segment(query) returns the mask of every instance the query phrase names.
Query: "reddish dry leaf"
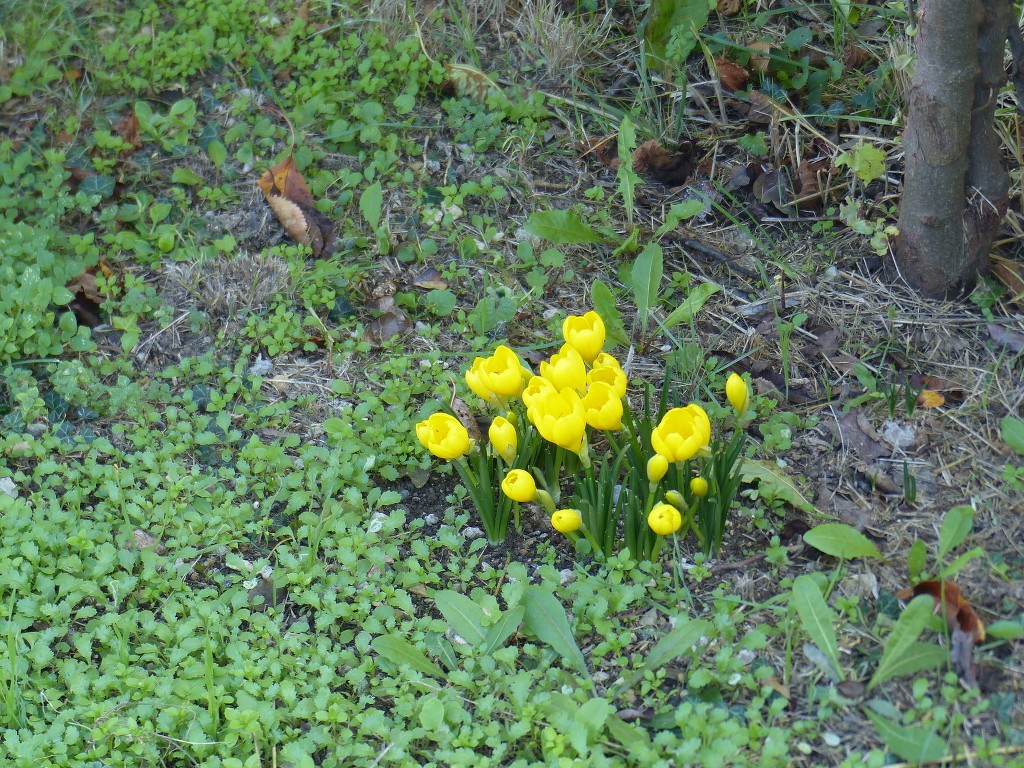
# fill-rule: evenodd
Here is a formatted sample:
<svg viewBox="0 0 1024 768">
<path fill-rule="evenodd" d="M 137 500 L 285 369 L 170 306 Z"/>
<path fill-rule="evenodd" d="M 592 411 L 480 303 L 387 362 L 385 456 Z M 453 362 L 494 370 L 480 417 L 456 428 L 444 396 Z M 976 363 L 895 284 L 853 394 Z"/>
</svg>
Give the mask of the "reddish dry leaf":
<svg viewBox="0 0 1024 768">
<path fill-rule="evenodd" d="M 935 602 L 935 613 L 942 609 L 951 638 L 951 656 L 954 668 L 959 678 L 969 687 L 976 687 L 976 674 L 972 660 L 973 646 L 985 639 L 984 625 L 973 608 L 961 595 L 957 584 L 948 580 L 928 580 L 896 594 L 902 601 L 921 594 L 929 594 Z"/>
<path fill-rule="evenodd" d="M 1010 293 L 1009 301 L 1020 306 L 1024 306 L 1024 264 L 999 257 L 993 256 L 991 260 L 992 271 L 996 278 L 1006 286 Z"/>
<path fill-rule="evenodd" d="M 293 156 L 289 155 L 286 159 L 269 169 L 257 182 L 270 206 L 286 231 L 297 242 L 310 247 L 314 258 L 326 257 L 333 253 L 335 234 L 335 224 L 316 209 L 308 186 L 296 165 Z"/>
<path fill-rule="evenodd" d="M 697 165 L 699 149 L 695 142 L 684 142 L 676 152 L 671 152 L 655 140 L 650 140 L 635 148 L 632 154 L 633 170 L 651 180 L 670 186 L 680 186 L 689 179 Z M 606 137 L 589 139 L 581 147 L 584 156 L 592 154 L 603 164 L 614 170 L 618 168 L 620 161 L 617 155 L 616 134 Z"/>
<path fill-rule="evenodd" d="M 692 174 L 698 159 L 697 145 L 693 142 L 685 142 L 677 153 L 671 153 L 655 140 L 650 140 L 636 148 L 632 154 L 633 168 L 637 173 L 668 186 L 679 186 L 685 183 Z"/>
<path fill-rule="evenodd" d="M 293 155 L 289 155 L 286 159 L 280 162 L 264 173 L 257 183 L 268 199 L 273 195 L 282 196 L 297 204 L 312 208 L 314 201 L 307 184 L 297 167 Z"/>
<path fill-rule="evenodd" d="M 742 0 L 717 0 L 717 4 L 716 8 L 717 12 L 727 16 L 731 16 L 737 14 L 740 10 L 742 6 Z"/>
<path fill-rule="evenodd" d="M 130 145 L 131 150 L 138 149 L 142 144 L 140 136 L 140 128 L 138 119 L 133 110 L 127 114 L 117 125 L 117 132 L 121 139 Z"/>
<path fill-rule="evenodd" d="M 715 63 L 717 68 L 719 81 L 723 89 L 730 92 L 741 90 L 746 86 L 749 80 L 749 72 L 739 65 L 723 57 L 715 58 Z"/>
<path fill-rule="evenodd" d="M 96 279 L 96 271 L 102 272 L 108 280 L 113 276 L 113 272 L 102 258 L 99 263 L 68 281 L 66 287 L 74 296 L 68 306 L 75 315 L 79 325 L 95 328 L 102 323 L 102 314 L 101 305 L 106 297 L 99 291 Z"/>
</svg>

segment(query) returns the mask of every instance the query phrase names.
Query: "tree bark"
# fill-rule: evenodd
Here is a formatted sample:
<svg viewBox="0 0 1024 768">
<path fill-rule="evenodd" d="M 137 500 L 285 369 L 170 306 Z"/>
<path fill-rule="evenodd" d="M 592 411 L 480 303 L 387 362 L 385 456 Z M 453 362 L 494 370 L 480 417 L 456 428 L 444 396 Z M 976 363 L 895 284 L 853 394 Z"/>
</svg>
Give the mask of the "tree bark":
<svg viewBox="0 0 1024 768">
<path fill-rule="evenodd" d="M 1008 0 L 926 0 L 921 5 L 917 39 L 917 62 L 909 100 L 907 125 L 904 134 L 905 174 L 893 267 L 901 279 L 927 297 L 944 298 L 970 291 L 986 264 L 988 251 L 1008 205 L 1008 178 L 1001 162 L 1000 144 L 993 127 L 996 96 L 1005 79 L 1003 56 L 1009 9 Z"/>
</svg>

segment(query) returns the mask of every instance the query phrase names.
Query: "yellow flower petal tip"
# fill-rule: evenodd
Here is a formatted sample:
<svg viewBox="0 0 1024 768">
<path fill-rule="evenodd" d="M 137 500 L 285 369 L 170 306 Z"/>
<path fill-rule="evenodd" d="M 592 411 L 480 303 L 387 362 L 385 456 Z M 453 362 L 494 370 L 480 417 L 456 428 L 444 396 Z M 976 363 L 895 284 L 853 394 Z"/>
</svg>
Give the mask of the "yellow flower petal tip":
<svg viewBox="0 0 1024 768">
<path fill-rule="evenodd" d="M 579 510 L 571 509 L 561 509 L 553 513 L 551 517 L 551 523 L 554 528 L 561 533 L 566 534 L 576 531 L 582 526 L 582 518 Z"/>
<path fill-rule="evenodd" d="M 708 482 L 702 477 L 693 477 L 690 482 L 690 490 L 694 495 L 702 498 L 707 495 L 709 488 Z"/>
<path fill-rule="evenodd" d="M 733 373 L 728 377 L 725 388 L 726 396 L 729 402 L 739 415 L 744 415 L 749 407 L 750 399 L 750 393 L 747 384 L 739 374 Z"/>
<path fill-rule="evenodd" d="M 501 483 L 502 492 L 513 500 L 522 503 L 533 501 L 537 495 L 537 489 L 535 481 L 530 473 L 522 469 L 514 469 L 509 472 Z"/>
<path fill-rule="evenodd" d="M 473 446 L 473 442 L 470 438 L 467 429 L 459 420 L 447 413 L 439 412 L 433 414 L 425 420 L 418 423 L 415 428 L 416 436 L 428 451 L 439 458 L 449 460 L 459 458 L 469 453 Z"/>
<path fill-rule="evenodd" d="M 652 531 L 661 536 L 668 536 L 678 531 L 682 523 L 682 516 L 679 510 L 674 506 L 664 503 L 658 503 L 652 509 L 648 517 L 648 524 Z"/>
</svg>

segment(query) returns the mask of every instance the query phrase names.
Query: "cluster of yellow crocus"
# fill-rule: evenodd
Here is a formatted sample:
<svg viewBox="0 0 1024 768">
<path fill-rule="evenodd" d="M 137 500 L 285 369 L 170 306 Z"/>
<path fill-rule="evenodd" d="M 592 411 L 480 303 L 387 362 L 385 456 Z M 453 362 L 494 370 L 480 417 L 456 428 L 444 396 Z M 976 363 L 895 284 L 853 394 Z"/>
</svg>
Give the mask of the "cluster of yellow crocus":
<svg viewBox="0 0 1024 768">
<path fill-rule="evenodd" d="M 647 462 L 647 477 L 653 488 L 666 475 L 670 463 L 688 461 L 707 449 L 711 439 L 710 419 L 702 408 L 694 403 L 685 407 L 673 409 L 667 412 L 651 434 L 652 447 L 656 452 Z M 648 525 L 657 535 L 666 536 L 679 530 L 683 521 L 682 509 L 686 501 L 678 491 L 670 490 L 665 495 L 666 501 L 654 505 L 648 516 Z M 744 416 L 749 406 L 750 394 L 746 383 L 739 374 L 733 373 L 727 379 L 725 390 L 727 399 L 740 417 Z M 694 497 L 703 498 L 709 493 L 709 484 L 705 478 L 698 476 L 692 478 L 689 483 L 690 492 Z"/>
<path fill-rule="evenodd" d="M 499 345 L 489 357 L 477 357 L 464 375 L 471 390 L 490 405 L 506 413 L 494 418 L 488 430 L 490 455 L 504 464 L 504 474 L 492 475 L 506 497 L 518 503 L 539 502 L 550 516 L 554 529 L 576 537 L 578 531 L 589 536 L 578 509 L 558 509 L 546 487 L 542 474 L 525 466 L 523 456 L 536 455 L 521 446 L 523 415 L 546 442 L 577 455 L 584 467 L 589 467 L 588 430 L 621 431 L 626 413 L 627 375 L 616 358 L 602 351 L 607 333 L 599 313 L 591 311 L 567 317 L 562 325 L 563 345 L 533 373 L 509 346 Z M 652 495 L 672 465 L 709 455 L 712 433 L 710 420 L 704 409 L 694 403 L 667 411 L 650 433 L 652 454 L 645 468 Z M 647 507 L 647 524 L 659 537 L 676 533 L 688 518 L 692 523 L 696 500 L 709 495 L 709 481 L 699 476 L 689 479 L 689 505 L 678 490 L 669 489 L 659 494 L 663 500 Z M 430 452 L 442 459 L 451 460 L 467 455 L 475 447 L 465 427 L 453 416 L 437 412 L 416 426 L 417 437 Z M 726 397 L 742 418 L 749 407 L 750 393 L 744 379 L 733 373 L 726 383 Z"/>
</svg>

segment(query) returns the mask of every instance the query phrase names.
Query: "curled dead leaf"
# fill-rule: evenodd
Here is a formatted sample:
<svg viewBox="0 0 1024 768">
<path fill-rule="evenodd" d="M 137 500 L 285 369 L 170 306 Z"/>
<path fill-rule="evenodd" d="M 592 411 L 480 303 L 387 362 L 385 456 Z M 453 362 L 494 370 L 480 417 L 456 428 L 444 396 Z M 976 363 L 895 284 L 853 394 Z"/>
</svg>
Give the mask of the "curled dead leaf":
<svg viewBox="0 0 1024 768">
<path fill-rule="evenodd" d="M 872 58 L 872 54 L 865 48 L 859 45 L 849 44 L 844 50 L 843 59 L 844 67 L 848 70 L 856 69 Z"/>
<path fill-rule="evenodd" d="M 1024 263 L 1003 258 L 994 255 L 990 260 L 992 272 L 998 280 L 1004 284 L 1009 291 L 1008 301 L 1019 306 L 1024 306 Z"/>
<path fill-rule="evenodd" d="M 951 638 L 950 651 L 954 669 L 960 679 L 970 688 L 977 686 L 976 673 L 972 659 L 974 644 L 984 641 L 986 635 L 984 625 L 973 608 L 961 595 L 959 587 L 956 583 L 948 580 L 930 580 L 919 583 L 911 589 L 904 589 L 896 594 L 903 601 L 922 594 L 931 595 L 935 603 L 935 613 L 943 612 Z"/>
<path fill-rule="evenodd" d="M 126 549 L 135 550 L 154 549 L 157 553 L 162 555 L 166 553 L 166 548 L 158 539 L 142 529 L 134 529 L 132 533 L 132 537 L 126 544 Z"/>
<path fill-rule="evenodd" d="M 483 443 L 483 437 L 481 428 L 477 421 L 476 417 L 465 401 L 457 397 L 453 397 L 450 404 L 451 410 L 467 430 L 471 439 L 479 443 Z"/>
<path fill-rule="evenodd" d="M 392 310 L 384 313 L 370 321 L 364 328 L 363 337 L 365 341 L 379 345 L 396 336 L 405 334 L 413 328 L 413 322 L 401 310 Z"/>
<path fill-rule="evenodd" d="M 714 60 L 716 65 L 719 82 L 724 90 L 732 92 L 743 89 L 747 84 L 749 80 L 749 72 L 741 66 L 723 57 L 719 57 Z"/>
<path fill-rule="evenodd" d="M 434 267 L 429 267 L 412 279 L 413 286 L 420 288 L 442 290 L 446 289 L 448 286 L 447 282 L 443 279 L 439 271 Z"/>
<path fill-rule="evenodd" d="M 632 154 L 633 168 L 637 173 L 667 186 L 679 186 L 685 183 L 692 174 L 697 164 L 698 152 L 696 142 L 685 142 L 676 153 L 670 152 L 655 140 L 649 140 L 635 149 Z"/>
<path fill-rule="evenodd" d="M 763 203 L 772 205 L 780 211 L 788 215 L 793 215 L 795 210 L 792 204 L 793 196 L 792 186 L 787 173 L 782 168 L 763 173 L 754 180 L 753 191 L 756 197 Z"/>
<path fill-rule="evenodd" d="M 327 257 L 334 252 L 335 226 L 330 219 L 317 210 L 307 184 L 296 166 L 293 155 L 286 158 L 264 173 L 257 182 L 271 208 L 289 236 L 298 243 L 309 246 L 315 258 Z"/>
<path fill-rule="evenodd" d="M 773 46 L 770 41 L 753 41 L 748 47 L 751 52 L 750 65 L 753 69 L 763 74 L 767 71 L 770 61 L 769 54 Z"/>
<path fill-rule="evenodd" d="M 742 7 L 742 0 L 717 0 L 716 8 L 717 12 L 726 16 L 736 15 Z"/>
<path fill-rule="evenodd" d="M 259 186 L 268 200 L 273 195 L 283 196 L 295 203 L 310 207 L 314 207 L 314 202 L 306 181 L 297 167 L 293 154 L 289 156 L 265 172 L 257 182 Z"/>
</svg>

